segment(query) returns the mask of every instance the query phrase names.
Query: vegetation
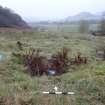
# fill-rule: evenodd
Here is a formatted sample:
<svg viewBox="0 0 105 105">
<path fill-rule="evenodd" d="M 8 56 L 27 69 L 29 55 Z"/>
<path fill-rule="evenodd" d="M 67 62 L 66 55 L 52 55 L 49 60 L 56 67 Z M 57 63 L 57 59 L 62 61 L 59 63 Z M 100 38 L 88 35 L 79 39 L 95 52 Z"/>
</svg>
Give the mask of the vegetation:
<svg viewBox="0 0 105 105">
<path fill-rule="evenodd" d="M 30 48 L 29 53 L 24 53 L 24 54 L 16 52 L 12 54 L 15 56 L 18 58 L 19 58 L 20 61 L 24 61 L 23 62 L 27 67 L 28 70 L 32 76 L 42 76 L 44 74 L 49 75 L 49 72 L 54 72 L 53 76 L 54 75 L 59 75 L 66 72 L 66 71 L 68 64 L 69 59 L 68 56 L 68 52 L 67 48 L 63 48 L 61 51 L 56 54 L 53 54 L 50 58 L 49 60 L 46 56 L 41 56 L 40 54 L 40 50 L 38 49 L 31 49 Z M 20 47 L 19 48 L 20 50 Z"/>
<path fill-rule="evenodd" d="M 101 31 L 105 32 L 105 21 L 104 16 L 100 23 L 100 27 L 99 27 Z"/>
<path fill-rule="evenodd" d="M 58 26 L 58 30 L 55 28 L 51 28 L 46 31 L 32 31 L 28 30 L 8 29 L 2 29 L 2 31 L 0 31 L 0 51 L 5 54 L 7 55 L 6 59 L 2 61 L 0 61 L 0 105 L 105 105 L 105 61 L 97 61 L 96 58 L 96 49 L 100 46 L 104 46 L 105 44 L 105 37 L 95 36 L 97 37 L 95 37 L 90 34 L 84 33 L 85 34 L 75 32 L 71 32 L 64 27 L 60 28 Z M 31 77 L 27 72 L 27 68 L 21 61 L 21 60 L 16 57 L 13 56 L 12 53 L 15 49 L 16 52 L 22 53 L 25 49 L 26 53 L 31 48 L 37 49 L 41 49 L 40 56 L 36 56 L 38 57 L 43 56 L 50 57 L 54 54 L 57 58 L 58 54 L 59 53 L 54 53 L 59 51 L 62 47 L 67 47 L 69 51 L 68 53 L 68 57 L 72 58 L 77 57 L 77 59 L 79 55 L 79 62 L 81 57 L 82 58 L 84 59 L 85 55 L 88 59 L 88 63 L 86 64 L 81 65 L 75 64 L 77 65 L 72 65 L 66 69 L 69 71 L 59 76 L 46 76 L 44 75 L 39 77 L 35 76 L 36 77 Z M 75 95 L 68 96 L 58 95 L 44 95 L 43 96 L 42 91 L 50 91 L 55 87 L 53 86 L 58 86 L 60 91 L 71 91 L 75 92 Z M 81 52 L 83 54 L 78 53 L 78 55 L 77 52 Z M 17 47 L 17 43 L 18 41 L 18 45 Z M 21 42 L 22 44 L 19 43 Z"/>
<path fill-rule="evenodd" d="M 79 30 L 81 33 L 85 33 L 89 32 L 89 22 L 86 20 L 81 20 L 80 23 Z"/>
</svg>

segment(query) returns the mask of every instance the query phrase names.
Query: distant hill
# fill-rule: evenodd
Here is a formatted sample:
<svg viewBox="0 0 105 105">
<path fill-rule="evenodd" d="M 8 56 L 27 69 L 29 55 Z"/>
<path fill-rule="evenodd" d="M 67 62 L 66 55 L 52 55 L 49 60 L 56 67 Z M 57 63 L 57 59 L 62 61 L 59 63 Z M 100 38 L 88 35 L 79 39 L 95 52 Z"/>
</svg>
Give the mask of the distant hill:
<svg viewBox="0 0 105 105">
<path fill-rule="evenodd" d="M 34 18 L 31 19 L 31 23 L 29 18 L 28 21 L 30 26 L 35 26 L 39 24 L 43 24 L 41 25 L 45 24 L 43 25 L 48 24 L 77 24 L 81 21 L 79 20 L 86 20 L 91 24 L 100 24 L 98 23 L 102 20 L 103 16 L 102 14 L 104 13 L 102 12 L 94 14 L 93 14 L 89 12 L 82 12 L 78 14 L 73 16 L 69 16 L 65 18 L 58 20 L 52 21 L 54 20 L 50 21 L 42 21 L 38 20 L 40 21 L 36 20 L 38 21 L 34 20 Z"/>
<path fill-rule="evenodd" d="M 90 20 L 88 21 L 93 20 L 101 20 L 102 16 L 100 15 L 94 14 L 87 12 L 82 12 L 74 16 L 70 16 L 63 20 L 68 22 L 72 21 L 76 21 L 85 20 Z"/>
<path fill-rule="evenodd" d="M 10 9 L 2 7 L 1 5 L 0 8 L 0 27 L 18 27 L 27 28 L 28 26 L 26 22 L 17 14 L 10 10 Z"/>
</svg>

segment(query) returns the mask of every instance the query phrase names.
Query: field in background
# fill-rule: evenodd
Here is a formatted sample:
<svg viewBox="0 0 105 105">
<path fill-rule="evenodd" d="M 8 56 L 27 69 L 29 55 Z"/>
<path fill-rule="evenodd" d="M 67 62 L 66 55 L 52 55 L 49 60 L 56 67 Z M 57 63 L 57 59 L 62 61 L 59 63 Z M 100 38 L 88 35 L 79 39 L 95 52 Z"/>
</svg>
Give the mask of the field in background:
<svg viewBox="0 0 105 105">
<path fill-rule="evenodd" d="M 8 30 L 2 29 L 0 32 L 0 52 L 2 52 L 6 54 L 8 59 L 4 60 L 6 61 L 0 62 L 0 105 L 105 105 L 105 62 L 103 61 L 96 61 L 95 53 L 95 49 L 98 47 L 105 45 L 105 37 L 95 37 L 90 34 L 83 34 L 76 32 L 78 31 L 72 32 L 70 31 L 72 27 L 66 26 L 60 27 L 60 28 L 56 26 L 52 27 L 48 26 L 48 28 L 43 29 L 35 31 L 33 30 L 29 31 L 31 30 L 10 29 L 6 29 Z M 57 51 L 61 48 L 63 47 L 67 47 L 70 51 L 69 53 L 69 57 L 75 56 L 77 52 L 81 52 L 82 54 L 83 55 L 88 57 L 88 64 L 79 66 L 72 66 L 69 68 L 69 72 L 64 74 L 60 76 L 51 77 L 49 76 L 35 77 L 31 77 L 27 72 L 27 70 L 25 66 L 14 57 L 12 55 L 12 51 L 16 46 L 16 41 L 20 41 L 26 45 L 26 49 L 31 47 L 36 48 L 40 48 L 42 51 L 44 55 L 48 56 Z M 70 96 L 44 95 L 40 92 L 44 91 L 51 90 L 55 85 L 58 86 L 61 91 L 65 90 L 67 91 L 71 91 L 75 92 L 75 95 Z M 75 30 L 75 28 L 72 29 Z"/>
<path fill-rule="evenodd" d="M 79 31 L 80 24 L 78 23 L 73 24 L 67 23 L 69 24 L 61 23 L 62 24 L 58 23 L 59 24 L 55 23 L 56 24 L 52 23 L 47 24 L 35 23 L 30 23 L 29 25 L 37 30 L 39 30 L 44 31 L 42 30 L 48 31 L 49 30 L 56 31 L 60 30 L 68 32 L 79 32 L 80 30 Z M 92 31 L 98 30 L 99 26 L 99 24 L 90 24 L 89 27 L 89 31 L 88 29 L 89 32 Z"/>
</svg>

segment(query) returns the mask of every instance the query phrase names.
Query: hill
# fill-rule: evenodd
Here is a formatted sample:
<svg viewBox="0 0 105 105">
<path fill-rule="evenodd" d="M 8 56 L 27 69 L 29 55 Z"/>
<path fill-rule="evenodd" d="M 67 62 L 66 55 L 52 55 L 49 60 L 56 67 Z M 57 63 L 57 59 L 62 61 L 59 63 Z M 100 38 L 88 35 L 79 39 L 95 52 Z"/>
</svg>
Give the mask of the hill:
<svg viewBox="0 0 105 105">
<path fill-rule="evenodd" d="M 3 8 L 5 7 L 0 6 L 0 27 L 20 27 L 24 28 L 28 27 L 27 23 L 17 14 L 12 11 L 8 8 Z"/>
<path fill-rule="evenodd" d="M 65 19 L 64 20 L 68 22 L 73 21 L 79 21 L 84 19 L 85 20 L 89 20 L 87 21 L 94 20 L 99 20 L 97 21 L 101 20 L 102 16 L 99 14 L 93 14 L 89 12 L 82 12 L 78 14 L 73 16 L 70 16 Z"/>
</svg>

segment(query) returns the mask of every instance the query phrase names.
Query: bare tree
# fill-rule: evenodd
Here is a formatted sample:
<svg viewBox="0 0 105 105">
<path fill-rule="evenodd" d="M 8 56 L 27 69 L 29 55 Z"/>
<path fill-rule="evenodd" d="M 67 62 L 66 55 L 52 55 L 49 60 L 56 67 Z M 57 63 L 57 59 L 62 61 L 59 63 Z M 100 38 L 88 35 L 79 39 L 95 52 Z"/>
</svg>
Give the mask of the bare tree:
<svg viewBox="0 0 105 105">
<path fill-rule="evenodd" d="M 86 20 L 81 20 L 79 24 L 79 32 L 82 33 L 87 33 L 89 30 L 89 22 Z"/>
<path fill-rule="evenodd" d="M 102 16 L 102 20 L 100 22 L 99 28 L 101 31 L 105 31 L 105 12 L 103 12 Z"/>
</svg>

